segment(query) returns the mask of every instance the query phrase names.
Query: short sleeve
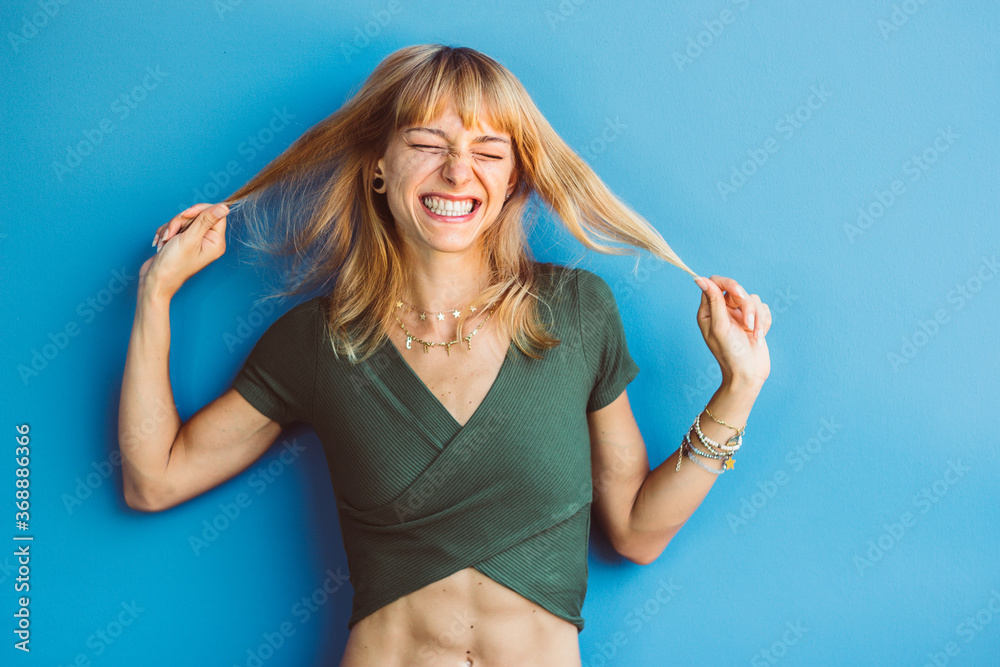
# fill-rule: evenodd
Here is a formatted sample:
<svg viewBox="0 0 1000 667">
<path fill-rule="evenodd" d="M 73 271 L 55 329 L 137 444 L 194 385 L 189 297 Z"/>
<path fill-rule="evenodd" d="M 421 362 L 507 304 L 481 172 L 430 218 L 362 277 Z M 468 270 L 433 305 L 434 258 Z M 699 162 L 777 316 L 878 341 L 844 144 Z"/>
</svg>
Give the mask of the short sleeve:
<svg viewBox="0 0 1000 667">
<path fill-rule="evenodd" d="M 608 405 L 621 395 L 627 385 L 637 375 L 639 368 L 629 353 L 624 328 L 613 293 L 604 279 L 589 270 L 577 268 L 577 287 L 580 322 L 580 330 L 584 354 L 593 378 L 593 387 L 589 397 L 586 412 L 593 412 Z"/>
<path fill-rule="evenodd" d="M 280 423 L 283 428 L 296 421 L 311 421 L 318 345 L 318 299 L 312 299 L 292 307 L 272 323 L 260 337 L 233 381 L 233 388 L 261 413 Z"/>
</svg>

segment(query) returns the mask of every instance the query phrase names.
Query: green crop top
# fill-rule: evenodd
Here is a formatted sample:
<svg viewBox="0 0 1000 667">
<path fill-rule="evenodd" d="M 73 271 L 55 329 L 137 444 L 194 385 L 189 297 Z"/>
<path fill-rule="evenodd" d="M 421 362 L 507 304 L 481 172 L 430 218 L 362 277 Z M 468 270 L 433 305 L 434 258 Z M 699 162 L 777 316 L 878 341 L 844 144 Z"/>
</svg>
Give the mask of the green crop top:
<svg viewBox="0 0 1000 667">
<path fill-rule="evenodd" d="M 324 449 L 336 499 L 354 598 L 348 628 L 390 602 L 470 566 L 583 630 L 592 490 L 590 444 L 587 414 L 615 400 L 640 370 L 628 352 L 622 321 L 611 289 L 601 277 L 587 270 L 539 262 L 541 318 L 561 343 L 532 360 L 511 344 L 494 384 L 465 426 L 459 424 L 426 386 L 388 339 L 368 360 L 356 365 L 336 356 L 322 333 L 325 300 L 318 296 L 291 307 L 264 332 L 234 380 L 233 387 L 259 411 L 284 426 L 306 421 L 314 428 Z"/>
</svg>

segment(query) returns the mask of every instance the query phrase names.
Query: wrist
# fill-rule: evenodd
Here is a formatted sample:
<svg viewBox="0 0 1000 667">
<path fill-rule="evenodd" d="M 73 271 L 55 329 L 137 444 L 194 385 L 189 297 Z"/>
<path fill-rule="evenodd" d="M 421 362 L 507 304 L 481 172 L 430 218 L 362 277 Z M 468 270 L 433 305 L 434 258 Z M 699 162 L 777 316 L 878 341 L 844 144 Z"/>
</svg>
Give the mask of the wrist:
<svg viewBox="0 0 1000 667">
<path fill-rule="evenodd" d="M 745 381 L 735 380 L 724 380 L 710 400 L 708 405 L 713 411 L 732 416 L 735 421 L 729 421 L 738 426 L 744 424 L 759 394 L 760 388 L 760 382 Z"/>
<path fill-rule="evenodd" d="M 172 298 L 175 291 L 166 288 L 161 282 L 154 280 L 148 280 L 148 276 L 144 276 L 139 283 L 137 291 L 139 301 L 145 302 L 150 305 L 159 305 L 168 304 Z"/>
<path fill-rule="evenodd" d="M 173 293 L 155 284 L 140 284 L 138 291 L 138 306 L 141 308 L 168 308 L 173 294 Z"/>
<path fill-rule="evenodd" d="M 756 396 L 761 391 L 764 381 L 758 378 L 742 375 L 724 375 L 720 387 L 721 390 L 731 393 Z"/>
</svg>

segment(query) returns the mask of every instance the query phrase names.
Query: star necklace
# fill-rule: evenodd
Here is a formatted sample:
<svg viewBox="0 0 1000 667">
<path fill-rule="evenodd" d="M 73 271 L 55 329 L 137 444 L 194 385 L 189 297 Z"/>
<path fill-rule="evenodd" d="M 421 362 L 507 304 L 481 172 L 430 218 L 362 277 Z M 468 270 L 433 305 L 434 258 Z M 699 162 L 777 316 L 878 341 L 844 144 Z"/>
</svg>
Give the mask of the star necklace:
<svg viewBox="0 0 1000 667">
<path fill-rule="evenodd" d="M 449 356 L 451 345 L 458 343 L 462 340 L 466 341 L 469 350 L 471 351 L 471 339 L 486 322 L 492 314 L 493 308 L 487 309 L 488 314 L 481 324 L 469 334 L 460 339 L 447 342 L 429 342 L 421 339 L 410 333 L 400 319 L 398 313 L 405 303 L 401 300 L 397 300 L 395 318 L 397 322 L 403 330 L 407 337 L 406 344 L 406 349 L 412 349 L 411 343 L 415 341 L 424 345 L 424 352 L 427 353 L 430 347 L 437 345 L 444 346 Z M 435 315 L 439 321 L 445 320 L 445 314 L 442 310 Z M 454 318 L 458 318 L 462 310 L 452 310 L 450 312 Z M 426 312 L 422 310 L 420 317 L 421 321 L 426 320 Z M 476 307 L 470 306 L 470 312 L 475 313 Z M 411 304 L 407 304 L 412 308 L 417 309 Z"/>
</svg>

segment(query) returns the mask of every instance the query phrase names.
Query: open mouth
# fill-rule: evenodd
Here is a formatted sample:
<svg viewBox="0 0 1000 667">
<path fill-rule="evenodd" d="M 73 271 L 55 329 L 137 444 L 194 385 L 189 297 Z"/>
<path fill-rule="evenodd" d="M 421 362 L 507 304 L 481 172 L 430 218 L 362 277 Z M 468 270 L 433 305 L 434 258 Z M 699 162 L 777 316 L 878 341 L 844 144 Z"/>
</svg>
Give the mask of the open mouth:
<svg viewBox="0 0 1000 667">
<path fill-rule="evenodd" d="M 479 200 L 473 198 L 461 200 L 452 200 L 434 196 L 422 196 L 420 200 L 424 209 L 434 216 L 445 219 L 458 220 L 464 219 L 472 216 L 478 209 L 480 205 Z"/>
</svg>

